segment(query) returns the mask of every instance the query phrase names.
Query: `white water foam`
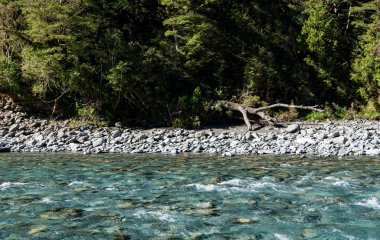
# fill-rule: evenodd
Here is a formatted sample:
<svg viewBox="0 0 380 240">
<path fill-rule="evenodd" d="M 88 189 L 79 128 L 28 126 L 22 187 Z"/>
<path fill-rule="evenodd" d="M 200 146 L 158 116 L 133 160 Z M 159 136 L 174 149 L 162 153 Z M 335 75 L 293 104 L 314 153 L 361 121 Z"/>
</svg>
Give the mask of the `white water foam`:
<svg viewBox="0 0 380 240">
<path fill-rule="evenodd" d="M 348 187 L 352 185 L 348 182 L 335 177 L 330 176 L 323 179 L 328 181 L 326 182 L 329 184 L 330 184 L 334 186 L 343 187 Z"/>
<path fill-rule="evenodd" d="M 259 169 L 268 170 L 275 170 L 278 168 L 270 167 L 258 167 Z"/>
<path fill-rule="evenodd" d="M 47 197 L 44 197 L 40 202 L 42 203 L 49 204 L 54 203 L 53 199 L 52 201 L 51 198 Z"/>
<path fill-rule="evenodd" d="M 152 211 L 140 210 L 133 214 L 134 217 L 139 218 L 152 217 L 158 219 L 162 221 L 171 222 L 175 222 L 175 220 L 170 214 L 159 211 Z"/>
<path fill-rule="evenodd" d="M 113 191 L 118 190 L 113 186 L 106 186 L 105 189 L 107 191 Z"/>
<path fill-rule="evenodd" d="M 26 183 L 18 182 L 5 182 L 1 184 L 0 185 L 0 191 L 9 189 L 10 188 L 20 186 L 26 185 Z"/>
<path fill-rule="evenodd" d="M 75 180 L 68 184 L 68 186 L 72 187 L 73 186 L 90 186 L 92 185 L 84 181 L 77 181 Z"/>
<path fill-rule="evenodd" d="M 217 186 L 213 184 L 206 185 L 197 183 L 193 184 L 186 185 L 186 187 L 193 187 L 197 189 L 198 190 L 209 191 L 207 192 L 211 191 L 215 191 L 218 190 Z"/>
<path fill-rule="evenodd" d="M 69 182 L 68 186 L 81 185 L 82 185 L 86 182 L 78 181 L 74 181 L 70 183 Z"/>
<path fill-rule="evenodd" d="M 334 227 L 333 231 L 334 233 L 338 232 L 341 236 L 349 240 L 356 240 L 357 238 L 353 236 L 349 235 L 338 229 L 335 229 Z"/>
<path fill-rule="evenodd" d="M 290 238 L 286 236 L 281 234 L 275 233 L 274 236 L 277 240 L 290 240 Z"/>
<path fill-rule="evenodd" d="M 283 163 L 285 164 L 280 164 L 280 167 L 287 167 L 285 168 L 289 167 L 292 167 L 292 165 L 287 163 Z"/>
<path fill-rule="evenodd" d="M 363 206 L 369 208 L 371 208 L 375 210 L 380 210 L 380 204 L 378 200 L 376 199 L 378 198 L 373 197 L 368 199 L 367 200 L 356 203 L 356 205 Z"/>
<path fill-rule="evenodd" d="M 270 188 L 275 190 L 279 190 L 278 189 L 279 186 L 275 183 L 275 179 L 271 177 L 264 177 L 260 180 L 256 180 L 252 179 L 247 180 L 239 179 L 233 179 L 215 184 L 207 184 L 197 183 L 186 185 L 186 187 L 193 187 L 198 190 L 210 192 L 211 191 L 227 191 L 250 192 L 254 192 L 261 189 L 266 188 L 266 189 Z"/>
<path fill-rule="evenodd" d="M 295 181 L 295 185 L 298 186 L 307 186 L 312 184 L 314 180 L 315 172 L 311 172 L 309 173 L 308 173 L 300 178 L 299 180 Z"/>
</svg>

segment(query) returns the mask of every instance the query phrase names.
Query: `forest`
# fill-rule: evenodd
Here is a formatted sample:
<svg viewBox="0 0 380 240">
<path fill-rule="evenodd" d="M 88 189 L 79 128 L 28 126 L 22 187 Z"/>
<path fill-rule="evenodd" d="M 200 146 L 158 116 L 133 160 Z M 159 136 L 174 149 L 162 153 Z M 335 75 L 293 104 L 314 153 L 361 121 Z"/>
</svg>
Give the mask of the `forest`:
<svg viewBox="0 0 380 240">
<path fill-rule="evenodd" d="M 256 107 L 277 103 L 305 105 L 317 105 L 325 109 L 324 113 L 313 112 L 306 115 L 293 110 L 271 113 L 286 120 L 305 115 L 309 120 L 327 118 L 357 118 L 380 119 L 380 0 L 0 0 L 0 93 L 10 95 L 31 111 L 56 119 L 72 119 L 105 125 L 119 121 L 132 126 L 159 126 L 194 127 L 217 122 L 232 116 L 229 112 L 222 112 L 216 103 L 221 99 Z"/>
</svg>

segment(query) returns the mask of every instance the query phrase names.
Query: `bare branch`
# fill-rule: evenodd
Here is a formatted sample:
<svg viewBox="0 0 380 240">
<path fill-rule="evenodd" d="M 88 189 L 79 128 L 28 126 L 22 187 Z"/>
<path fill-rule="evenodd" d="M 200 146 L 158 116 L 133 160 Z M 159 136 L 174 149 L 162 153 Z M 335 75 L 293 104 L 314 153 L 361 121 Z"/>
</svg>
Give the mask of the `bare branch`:
<svg viewBox="0 0 380 240">
<path fill-rule="evenodd" d="M 288 104 L 279 103 L 268 106 L 258 108 L 254 108 L 250 107 L 240 104 L 232 102 L 226 101 L 217 101 L 220 103 L 221 107 L 231 110 L 240 111 L 243 116 L 244 121 L 248 128 L 248 131 L 252 130 L 252 126 L 251 121 L 248 116 L 248 113 L 259 117 L 259 120 L 254 121 L 262 125 L 269 125 L 273 126 L 278 124 L 276 119 L 264 113 L 264 111 L 275 108 L 289 108 L 309 110 L 321 112 L 325 112 L 315 106 L 290 105 Z"/>
<path fill-rule="evenodd" d="M 281 108 L 279 107 L 287 108 L 302 109 L 306 110 L 310 110 L 320 112 L 324 112 L 324 110 L 317 108 L 319 106 L 309 106 L 295 105 L 291 105 L 280 103 L 276 103 L 278 104 L 275 104 L 267 106 L 254 109 L 254 113 L 253 111 L 252 114 L 255 113 L 271 109 L 276 108 Z"/>
<path fill-rule="evenodd" d="M 70 90 L 71 89 L 68 88 L 64 89 L 64 91 L 62 91 L 61 95 L 60 95 L 56 98 L 53 100 L 48 101 L 42 100 L 41 101 L 46 104 L 54 103 L 52 107 L 50 118 L 52 118 L 53 117 L 55 113 L 57 108 L 58 102 L 62 97 L 70 91 Z"/>
<path fill-rule="evenodd" d="M 47 103 L 55 103 L 59 101 L 64 95 L 70 91 L 69 88 L 66 88 L 58 97 L 52 100 L 47 101 L 43 100 L 41 100 L 42 102 Z"/>
</svg>

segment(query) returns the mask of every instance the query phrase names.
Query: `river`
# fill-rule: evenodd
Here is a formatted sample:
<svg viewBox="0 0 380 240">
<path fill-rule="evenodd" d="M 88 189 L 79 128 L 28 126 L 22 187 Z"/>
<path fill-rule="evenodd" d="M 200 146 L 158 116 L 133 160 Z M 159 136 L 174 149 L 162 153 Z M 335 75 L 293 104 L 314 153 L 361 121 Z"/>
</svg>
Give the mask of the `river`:
<svg viewBox="0 0 380 240">
<path fill-rule="evenodd" d="M 380 157 L 327 158 L 290 156 L 243 156 L 227 158 L 210 155 L 141 155 L 115 154 L 93 155 L 71 154 L 31 154 L 5 153 L 0 155 L 0 239 L 265 239 L 380 239 Z"/>
</svg>

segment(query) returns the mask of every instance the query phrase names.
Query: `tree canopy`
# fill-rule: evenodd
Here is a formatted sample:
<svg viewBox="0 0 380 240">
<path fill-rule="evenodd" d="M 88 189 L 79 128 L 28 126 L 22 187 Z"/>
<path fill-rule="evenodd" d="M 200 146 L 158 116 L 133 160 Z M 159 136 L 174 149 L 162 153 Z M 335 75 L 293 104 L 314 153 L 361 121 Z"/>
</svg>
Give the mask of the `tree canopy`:
<svg viewBox="0 0 380 240">
<path fill-rule="evenodd" d="M 0 0 L 0 92 L 7 93 L 33 104 L 37 108 L 49 110 L 52 117 L 61 118 L 79 117 L 98 118 L 140 125 L 157 125 L 194 126 L 219 119 L 213 115 L 212 103 L 218 100 L 248 101 L 253 105 L 279 102 L 316 105 L 336 104 L 342 107 L 354 107 L 378 112 L 380 104 L 380 0 L 309 0 L 305 1 L 287 0 L 224 1 L 220 0 L 162 0 L 158 1 L 136 0 L 117 1 L 105 0 Z"/>
</svg>

